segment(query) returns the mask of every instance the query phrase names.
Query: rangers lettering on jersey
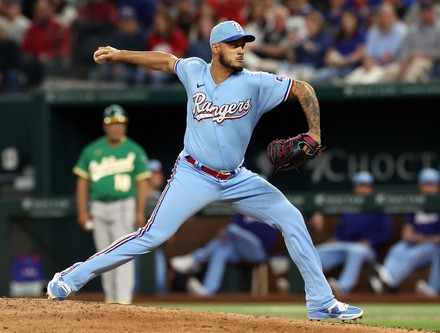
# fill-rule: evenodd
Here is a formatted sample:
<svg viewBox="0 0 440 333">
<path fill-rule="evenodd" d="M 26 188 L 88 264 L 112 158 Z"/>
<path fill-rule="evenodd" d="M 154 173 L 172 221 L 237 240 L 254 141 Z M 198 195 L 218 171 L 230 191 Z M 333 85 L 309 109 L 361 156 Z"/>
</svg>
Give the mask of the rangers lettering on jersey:
<svg viewBox="0 0 440 333">
<path fill-rule="evenodd" d="M 211 102 L 206 100 L 206 96 L 203 92 L 198 92 L 193 95 L 194 106 L 192 111 L 194 119 L 198 121 L 212 118 L 213 121 L 217 123 L 221 123 L 225 120 L 230 119 L 237 119 L 242 117 L 249 113 L 251 106 L 251 98 L 241 102 L 236 103 L 224 104 L 220 106 L 215 105 Z"/>
</svg>

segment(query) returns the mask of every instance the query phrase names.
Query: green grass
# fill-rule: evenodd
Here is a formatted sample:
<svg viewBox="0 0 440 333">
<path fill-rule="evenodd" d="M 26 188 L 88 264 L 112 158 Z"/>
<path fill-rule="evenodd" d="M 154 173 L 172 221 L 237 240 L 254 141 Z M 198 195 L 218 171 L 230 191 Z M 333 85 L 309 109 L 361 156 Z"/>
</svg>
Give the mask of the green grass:
<svg viewBox="0 0 440 333">
<path fill-rule="evenodd" d="M 440 304 L 356 304 L 364 309 L 364 315 L 361 322 L 368 325 L 408 328 L 414 329 L 437 330 L 440 332 Z M 253 303 L 231 304 L 227 303 L 211 304 L 183 304 L 155 303 L 153 304 L 143 304 L 141 305 L 165 308 L 175 308 L 198 311 L 224 312 L 229 313 L 258 315 L 307 320 L 307 316 L 306 312 L 305 305 L 291 304 L 263 304 Z"/>
</svg>

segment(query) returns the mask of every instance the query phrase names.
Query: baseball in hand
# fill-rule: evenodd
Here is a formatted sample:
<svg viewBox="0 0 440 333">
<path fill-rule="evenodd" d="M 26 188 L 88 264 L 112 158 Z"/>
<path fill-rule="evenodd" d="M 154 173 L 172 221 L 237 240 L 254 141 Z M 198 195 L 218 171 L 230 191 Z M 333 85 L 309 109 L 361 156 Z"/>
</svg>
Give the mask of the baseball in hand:
<svg viewBox="0 0 440 333">
<path fill-rule="evenodd" d="M 90 220 L 89 220 L 85 223 L 84 228 L 87 231 L 92 231 L 94 229 L 94 225 L 92 221 Z"/>
<path fill-rule="evenodd" d="M 99 64 L 102 64 L 106 62 L 106 60 L 102 59 L 101 60 L 97 58 L 97 52 L 99 51 L 95 51 L 94 55 L 93 56 L 95 62 Z"/>
</svg>

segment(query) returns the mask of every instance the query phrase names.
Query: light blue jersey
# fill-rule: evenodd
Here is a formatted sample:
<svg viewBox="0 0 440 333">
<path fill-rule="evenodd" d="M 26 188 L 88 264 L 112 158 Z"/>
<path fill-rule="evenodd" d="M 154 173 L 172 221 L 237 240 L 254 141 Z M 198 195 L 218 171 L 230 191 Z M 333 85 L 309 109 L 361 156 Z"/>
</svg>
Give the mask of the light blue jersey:
<svg viewBox="0 0 440 333">
<path fill-rule="evenodd" d="M 262 72 L 254 72 L 244 69 L 218 85 L 214 83 L 210 71 L 211 65 L 198 58 L 189 58 L 176 61 L 175 68 L 176 73 L 186 89 L 188 98 L 187 109 L 187 127 L 184 139 L 185 153 L 191 156 L 204 165 L 217 170 L 234 170 L 243 164 L 244 156 L 254 129 L 262 115 L 286 100 L 292 87 L 292 80 Z"/>
<path fill-rule="evenodd" d="M 229 205 L 237 212 L 265 223 L 280 231 L 284 235 L 289 254 L 304 276 L 308 313 L 328 308 L 336 301 L 322 271 L 322 266 L 301 214 L 280 191 L 264 179 L 242 165 L 252 132 L 262 115 L 287 99 L 292 88 L 293 80 L 279 77 L 272 74 L 245 70 L 234 74 L 219 85 L 214 84 L 210 71 L 210 65 L 198 58 L 178 59 L 174 66 L 176 73 L 186 88 L 188 97 L 187 112 L 187 125 L 184 140 L 184 148 L 177 158 L 171 177 L 161 195 L 158 202 L 145 227 L 116 241 L 84 262 L 75 264 L 61 272 L 61 276 L 73 291 L 77 291 L 90 279 L 127 261 L 140 254 L 147 253 L 161 244 L 177 231 L 179 227 L 193 215 L 211 203 L 221 202 Z"/>
<path fill-rule="evenodd" d="M 361 317 L 363 313 L 361 309 L 341 303 L 336 300 L 323 272 L 320 260 L 300 211 L 292 205 L 282 192 L 262 177 L 243 166 L 244 157 L 254 129 L 263 114 L 273 109 L 290 97 L 294 80 L 271 74 L 246 70 L 234 73 L 220 84 L 215 84 L 211 71 L 211 65 L 228 73 L 229 69 L 222 64 L 218 54 L 213 52 L 213 62 L 209 64 L 198 58 L 177 59 L 172 55 L 147 51 L 143 60 L 139 57 L 128 57 L 133 63 L 170 73 L 170 64 L 174 61 L 174 70 L 187 91 L 187 124 L 184 139 L 184 148 L 177 158 L 170 177 L 158 201 L 145 226 L 132 233 L 120 238 L 85 261 L 76 263 L 55 275 L 53 280 L 48 284 L 49 298 L 63 299 L 72 291 L 76 292 L 92 279 L 156 248 L 176 233 L 180 226 L 205 207 L 213 203 L 223 203 L 238 213 L 262 222 L 280 231 L 284 238 L 287 251 L 301 273 L 304 282 L 308 315 L 310 319 L 325 319 L 329 318 L 354 319 Z M 213 49 L 219 49 L 218 43 L 238 42 L 227 46 L 226 53 L 238 63 L 243 63 L 244 44 L 256 40 L 254 36 L 245 34 L 241 26 L 236 21 L 224 21 L 211 30 L 210 42 Z M 304 98 L 317 106 L 316 98 L 305 84 L 298 82 L 299 88 L 311 93 Z M 100 52 L 114 52 L 112 48 L 100 48 Z"/>
</svg>

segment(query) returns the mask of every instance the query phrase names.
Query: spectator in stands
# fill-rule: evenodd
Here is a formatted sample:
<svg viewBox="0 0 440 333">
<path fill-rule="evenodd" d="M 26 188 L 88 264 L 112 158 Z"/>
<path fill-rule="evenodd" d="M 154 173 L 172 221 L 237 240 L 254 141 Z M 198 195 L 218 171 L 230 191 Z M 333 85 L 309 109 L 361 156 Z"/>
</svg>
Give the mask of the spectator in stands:
<svg viewBox="0 0 440 333">
<path fill-rule="evenodd" d="M 409 32 L 404 44 L 400 61 L 389 68 L 386 74 L 391 79 L 412 83 L 429 81 L 434 66 L 440 59 L 440 19 L 437 18 L 432 0 L 424 0 L 419 3 L 420 7 L 419 13 L 420 17 L 419 21 L 410 25 Z"/>
<path fill-rule="evenodd" d="M 54 7 L 54 11 L 56 20 L 60 23 L 66 26 L 70 27 L 76 19 L 78 15 L 78 10 L 76 6 L 71 2 L 67 0 L 51 0 L 52 3 Z"/>
<path fill-rule="evenodd" d="M 254 0 L 249 7 L 248 14 L 246 20 L 246 25 L 243 29 L 256 37 L 255 42 L 247 44 L 247 56 L 245 60 L 248 68 L 263 69 L 260 65 L 267 65 L 268 62 L 263 62 L 263 60 L 252 51 L 256 50 L 257 51 L 265 45 L 264 38 L 266 31 L 270 30 L 269 25 L 272 25 L 270 18 L 274 8 L 271 2 L 264 0 Z M 278 69 L 279 61 L 273 61 L 274 65 L 274 70 Z"/>
<path fill-rule="evenodd" d="M 8 38 L 4 24 L 0 22 L 0 92 L 18 92 L 22 89 L 22 85 L 20 81 L 20 77 L 21 71 L 20 62 L 21 56 L 19 47 L 16 42 Z"/>
<path fill-rule="evenodd" d="M 246 20 L 247 21 L 246 26 L 244 26 L 245 31 L 255 36 L 256 38 L 255 42 L 246 46 L 248 51 L 254 48 L 254 44 L 258 44 L 260 39 L 262 40 L 266 29 L 268 24 L 268 18 L 267 14 L 271 8 L 267 4 L 267 0 L 255 0 L 249 5 L 248 14 Z"/>
<path fill-rule="evenodd" d="M 416 0 L 418 1 L 414 1 L 411 5 L 406 11 L 403 17 L 403 21 L 408 25 L 413 25 L 420 21 L 420 14 L 421 4 L 425 2 L 425 0 Z M 435 0 L 433 0 L 433 6 L 437 17 L 440 17 L 440 2 Z"/>
<path fill-rule="evenodd" d="M 337 34 L 340 28 L 341 24 L 341 20 L 344 12 L 346 0 L 328 0 L 328 7 L 323 12 L 324 17 L 325 21 L 325 28 L 335 34 Z"/>
<path fill-rule="evenodd" d="M 311 4 L 309 0 L 284 0 L 283 3 L 287 8 L 289 11 L 289 16 L 304 16 L 304 17 L 311 13 L 314 9 L 312 4 Z"/>
<path fill-rule="evenodd" d="M 69 28 L 62 25 L 55 20 L 53 5 L 47 0 L 37 0 L 34 5 L 34 17 L 32 22 L 25 34 L 21 47 L 24 63 L 24 69 L 30 86 L 35 86 L 40 84 L 49 76 L 69 71 L 71 63 L 71 41 Z"/>
<path fill-rule="evenodd" d="M 340 26 L 338 28 L 332 45 L 325 54 L 325 66 L 317 71 L 310 80 L 315 83 L 328 83 L 342 80 L 343 78 L 355 68 L 361 64 L 361 61 L 364 54 L 365 42 L 365 29 L 361 26 L 357 13 L 350 9 L 345 9 L 342 14 Z"/>
<path fill-rule="evenodd" d="M 385 1 L 381 0 L 347 0 L 345 4 L 345 8 L 353 9 L 358 15 L 362 24 L 367 28 L 371 27 L 374 23 L 375 18 L 377 11 L 379 7 Z"/>
<path fill-rule="evenodd" d="M 99 28 L 105 26 L 109 28 L 115 27 L 118 22 L 118 10 L 112 1 L 106 0 L 88 0 L 84 5 L 79 8 L 78 16 L 76 22 L 80 24 L 84 24 L 86 28 Z"/>
<path fill-rule="evenodd" d="M 34 1 L 30 0 L 21 0 L 21 10 L 22 14 L 28 18 L 32 19 L 33 17 L 33 9 Z M 5 2 L 8 0 L 0 0 L 0 11 L 1 9 L 1 1 Z"/>
<path fill-rule="evenodd" d="M 248 7 L 252 1 L 250 0 L 202 0 L 210 6 L 217 15 L 218 22 L 222 21 L 233 20 L 239 23 L 240 25 L 245 26 L 247 22 L 246 21 L 246 11 Z"/>
<path fill-rule="evenodd" d="M 175 21 L 166 8 L 162 6 L 157 6 L 151 32 L 147 39 L 148 40 L 147 47 L 149 51 L 160 51 L 173 54 L 177 57 L 182 57 L 186 54 L 188 46 L 188 39 L 182 30 L 176 26 Z M 175 75 L 157 71 L 150 71 L 151 82 L 156 85 L 173 82 L 177 79 Z"/>
<path fill-rule="evenodd" d="M 271 14 L 269 18 L 262 37 L 256 45 L 247 50 L 245 60 L 245 66 L 251 70 L 261 71 L 278 72 L 281 61 L 287 57 L 287 50 L 289 45 L 288 40 L 289 34 L 287 28 L 287 21 L 289 13 L 285 6 L 276 6 L 271 9 Z"/>
<path fill-rule="evenodd" d="M 119 8 L 127 6 L 133 7 L 135 11 L 137 16 L 137 20 L 141 28 L 146 32 L 150 29 L 152 24 L 155 13 L 156 5 L 160 2 L 164 2 L 157 0 L 117 0 L 117 4 Z"/>
<path fill-rule="evenodd" d="M 318 11 L 314 10 L 310 14 L 306 15 L 307 38 L 303 39 L 292 39 L 287 52 L 289 59 L 288 63 L 284 61 L 278 73 L 288 77 L 294 77 L 299 80 L 311 81 L 312 78 L 317 71 L 324 66 L 325 56 L 333 42 L 333 37 L 329 32 L 324 29 L 324 19 L 322 14 Z"/>
<path fill-rule="evenodd" d="M 386 82 L 391 81 L 387 75 L 387 70 L 398 61 L 400 56 L 402 47 L 407 34 L 407 28 L 397 17 L 394 7 L 389 3 L 385 2 L 379 8 L 377 16 L 377 23 L 369 28 L 367 32 L 367 38 L 366 42 L 365 53 L 362 64 L 350 73 L 346 78 L 346 83 L 371 83 Z"/>
<path fill-rule="evenodd" d="M 407 33 L 407 27 L 397 18 L 395 10 L 391 4 L 384 2 L 380 7 L 378 11 L 377 23 L 367 30 L 365 53 L 363 60 L 362 65 L 353 70 L 346 78 L 345 82 L 351 84 L 369 84 L 387 81 L 386 70 L 388 66 L 399 60 L 401 52 Z"/>
<path fill-rule="evenodd" d="M 378 276 L 378 281 L 385 285 L 392 291 L 396 290 L 406 278 L 407 278 L 418 268 L 428 265 L 436 252 L 440 243 L 440 212 L 430 212 L 418 211 L 407 215 L 401 234 L 401 240 L 391 247 L 384 260 L 383 266 L 377 263 L 375 266 Z M 438 170 L 431 168 L 425 168 L 420 171 L 418 178 L 419 192 L 426 196 L 439 194 L 440 175 Z M 382 292 L 383 287 L 377 283 L 377 287 L 373 290 L 378 293 Z"/>
<path fill-rule="evenodd" d="M 5 0 L 0 0 L 0 17 L 4 16 L 6 12 L 6 5 Z"/>
<path fill-rule="evenodd" d="M 21 45 L 24 35 L 31 24 L 31 20 L 22 13 L 21 0 L 5 0 L 5 17 L 0 16 L 0 23 L 3 23 L 6 31 L 6 35 L 8 39 L 13 40 L 17 45 Z"/>
<path fill-rule="evenodd" d="M 199 57 L 208 63 L 211 62 L 212 58 L 210 47 L 210 32 L 215 25 L 215 21 L 211 15 L 204 15 L 199 17 L 199 19 L 194 22 L 190 30 L 189 43 L 187 53 L 187 57 Z"/>
<path fill-rule="evenodd" d="M 307 38 L 308 34 L 307 30 L 305 17 L 313 11 L 313 7 L 308 0 L 284 0 L 282 3 L 285 5 L 289 12 L 287 22 L 287 29 L 290 35 L 294 35 L 296 39 L 300 40 Z"/>
<path fill-rule="evenodd" d="M 97 65 L 91 56 L 98 46 L 106 45 L 110 45 L 118 23 L 119 15 L 116 5 L 110 0 L 88 0 L 85 4 L 79 7 L 78 16 L 72 25 L 72 31 L 73 59 L 74 75 L 80 78 L 88 79 L 89 70 Z"/>
<path fill-rule="evenodd" d="M 198 12 L 196 7 L 196 3 L 192 0 L 177 0 L 174 4 L 174 12 L 175 12 L 173 16 L 176 22 L 176 26 L 184 32 L 187 36 L 189 35 L 191 26 L 199 19 L 197 16 Z"/>
<path fill-rule="evenodd" d="M 267 261 L 275 245 L 279 232 L 270 226 L 249 217 L 238 214 L 233 217 L 232 222 L 218 232 L 217 236 L 212 239 L 203 247 L 195 250 L 189 254 L 181 256 L 172 257 L 170 260 L 171 267 L 177 272 L 183 274 L 194 274 L 200 271 L 205 263 L 207 267 L 202 284 L 196 277 L 192 276 L 187 280 L 187 289 L 189 293 L 200 296 L 208 296 L 216 294 L 221 287 L 224 273 L 227 263 L 237 263 L 242 262 L 257 263 Z"/>
<path fill-rule="evenodd" d="M 119 7 L 119 17 L 120 17 L 117 29 L 112 37 L 114 46 L 119 49 L 128 50 L 145 51 L 147 45 L 146 40 L 147 36 L 138 23 L 137 18 L 137 14 L 134 8 L 129 6 Z M 147 75 L 147 71 L 143 68 L 127 63 L 119 63 L 115 64 L 107 64 L 93 68 L 100 72 L 97 76 L 107 81 L 114 81 L 124 83 L 128 85 L 143 85 L 146 81 Z"/>
<path fill-rule="evenodd" d="M 329 277 L 328 281 L 335 294 L 343 294 L 350 293 L 357 284 L 361 271 L 365 264 L 373 264 L 376 260 L 377 250 L 390 239 L 392 232 L 392 221 L 391 216 L 385 213 L 377 212 L 357 212 L 355 213 L 346 213 L 341 215 L 339 223 L 334 232 L 333 237 L 323 243 L 316 246 L 316 248 L 321 260 L 324 272 L 329 275 L 331 270 L 342 265 L 342 269 L 338 278 Z M 361 171 L 354 174 L 353 179 L 353 189 L 355 194 L 361 196 L 368 196 L 373 194 L 374 179 L 372 173 L 365 171 Z M 319 216 L 312 216 L 311 222 L 313 226 L 317 217 L 320 222 L 324 219 L 320 218 L 321 213 L 315 213 Z"/>
<path fill-rule="evenodd" d="M 216 22 L 218 22 L 218 18 L 217 14 L 214 10 L 212 6 L 210 6 L 208 2 L 204 1 L 203 1 L 199 3 L 197 7 L 197 17 L 210 16 Z"/>
<path fill-rule="evenodd" d="M 416 1 L 417 0 L 386 0 L 390 3 L 395 7 L 397 15 L 401 20 L 405 15 L 408 10 Z"/>
</svg>

